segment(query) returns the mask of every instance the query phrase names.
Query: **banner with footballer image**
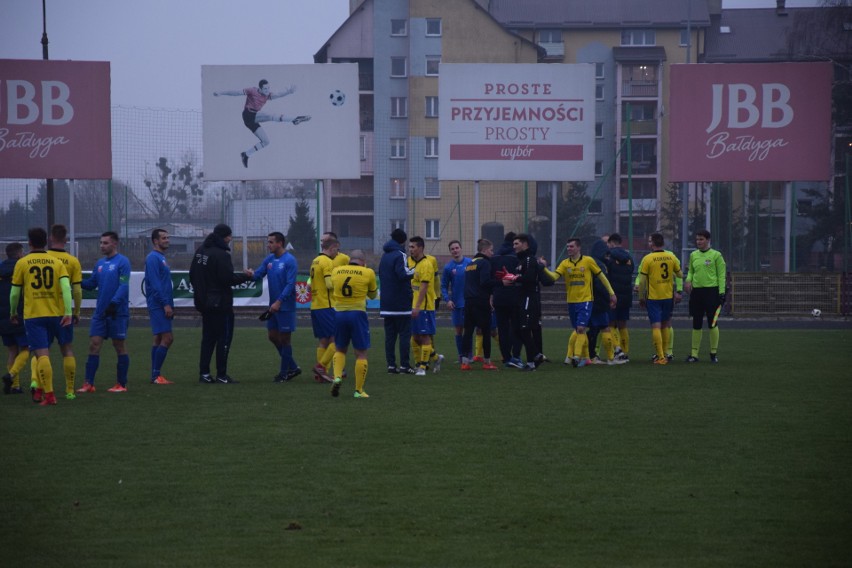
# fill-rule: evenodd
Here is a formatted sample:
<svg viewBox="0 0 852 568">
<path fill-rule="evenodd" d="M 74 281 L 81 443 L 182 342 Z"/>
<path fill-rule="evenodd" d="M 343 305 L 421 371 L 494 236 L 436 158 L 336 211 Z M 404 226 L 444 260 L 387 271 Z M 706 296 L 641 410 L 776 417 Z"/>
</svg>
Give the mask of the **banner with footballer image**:
<svg viewBox="0 0 852 568">
<path fill-rule="evenodd" d="M 831 174 L 831 95 L 832 63 L 814 63 L 718 64 L 680 64 L 671 66 L 671 84 L 669 134 L 669 175 L 671 181 L 813 181 L 828 180 Z"/>
<path fill-rule="evenodd" d="M 0 178 L 37 178 L 110 179 L 112 175 L 110 94 L 110 64 L 106 62 L 26 60 L 0 60 Z"/>
<path fill-rule="evenodd" d="M 357 64 L 344 63 L 329 65 L 202 65 L 203 172 L 206 180 L 335 179 L 351 179 L 360 177 L 360 163 L 358 71 Z"/>
</svg>

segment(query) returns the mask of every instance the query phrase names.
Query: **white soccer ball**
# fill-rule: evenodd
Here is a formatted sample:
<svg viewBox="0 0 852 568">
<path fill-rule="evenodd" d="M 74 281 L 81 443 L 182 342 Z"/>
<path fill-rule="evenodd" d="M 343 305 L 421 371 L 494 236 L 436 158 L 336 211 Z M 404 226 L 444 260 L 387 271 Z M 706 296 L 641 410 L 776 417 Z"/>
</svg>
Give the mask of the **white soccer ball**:
<svg viewBox="0 0 852 568">
<path fill-rule="evenodd" d="M 340 106 L 344 104 L 346 97 L 345 93 L 340 90 L 333 90 L 329 97 L 331 102 L 333 106 Z"/>
<path fill-rule="evenodd" d="M 819 318 L 821 315 L 821 310 L 817 308 L 814 308 L 811 313 L 811 315 L 815 318 Z"/>
</svg>

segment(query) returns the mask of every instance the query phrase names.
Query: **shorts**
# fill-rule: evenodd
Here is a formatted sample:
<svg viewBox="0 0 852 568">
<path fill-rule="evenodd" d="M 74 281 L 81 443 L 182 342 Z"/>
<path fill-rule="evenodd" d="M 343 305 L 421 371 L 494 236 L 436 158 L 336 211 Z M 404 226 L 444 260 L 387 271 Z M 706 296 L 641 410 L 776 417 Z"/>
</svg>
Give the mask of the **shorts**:
<svg viewBox="0 0 852 568">
<path fill-rule="evenodd" d="M 689 314 L 698 322 L 700 330 L 701 319 L 705 316 L 711 321 L 719 304 L 719 293 L 717 287 L 706 287 L 702 288 L 693 288 L 689 300 Z"/>
<path fill-rule="evenodd" d="M 324 308 L 320 309 L 311 309 L 311 318 L 314 338 L 322 339 L 334 336 L 336 325 L 335 309 L 331 308 Z"/>
<path fill-rule="evenodd" d="M 335 334 L 334 332 L 335 345 L 337 349 L 344 349 L 348 347 L 351 341 L 352 346 L 357 350 L 363 351 L 369 349 L 371 345 L 370 340 L 370 332 L 367 315 L 365 311 L 357 310 L 336 312 L 335 317 Z"/>
<path fill-rule="evenodd" d="M 630 321 L 630 306 L 623 307 L 617 306 L 611 310 L 609 316 L 611 322 L 620 321 Z"/>
<path fill-rule="evenodd" d="M 293 333 L 296 329 L 296 315 L 294 310 L 288 311 L 280 311 L 273 313 L 266 323 L 267 329 L 271 331 L 277 331 L 280 333 Z"/>
<path fill-rule="evenodd" d="M 591 319 L 592 305 L 592 301 L 588 301 L 584 302 L 573 302 L 568 304 L 569 315 L 574 328 L 581 327 L 587 328 Z"/>
<path fill-rule="evenodd" d="M 243 109 L 242 115 L 243 121 L 245 125 L 250 131 L 254 133 L 261 125 L 256 121 L 257 112 L 251 111 L 247 109 Z"/>
<path fill-rule="evenodd" d="M 610 321 L 610 316 L 608 311 L 603 311 L 601 312 L 592 312 L 589 322 L 589 327 L 594 328 L 608 328 Z"/>
<path fill-rule="evenodd" d="M 164 333 L 168 333 L 172 332 L 172 319 L 166 318 L 165 313 L 163 308 L 148 308 L 150 323 L 153 335 L 158 335 Z"/>
<path fill-rule="evenodd" d="M 652 324 L 665 322 L 671 319 L 674 305 L 673 299 L 650 300 L 645 301 L 649 320 Z"/>
<path fill-rule="evenodd" d="M 60 326 L 55 337 L 54 338 L 59 345 L 73 344 L 74 338 L 74 325 L 69 325 L 64 327 Z"/>
<path fill-rule="evenodd" d="M 451 315 L 452 321 L 452 325 L 455 327 L 461 327 L 464 325 L 465 315 L 465 311 L 464 306 L 460 307 L 456 306 L 452 311 Z"/>
<path fill-rule="evenodd" d="M 435 319 L 435 315 L 434 311 L 428 310 L 421 310 L 417 318 L 413 318 L 412 325 L 412 334 L 417 335 L 435 335 L 436 331 Z"/>
<path fill-rule="evenodd" d="M 42 349 L 48 349 L 53 339 L 58 334 L 58 330 L 61 326 L 61 316 L 52 316 L 50 317 L 44 317 L 25 319 L 26 336 L 31 351 Z"/>
<path fill-rule="evenodd" d="M 129 323 L 129 316 L 116 316 L 112 318 L 94 315 L 92 318 L 90 326 L 90 337 L 95 337 L 110 338 L 114 340 L 125 340 L 127 336 L 127 332 Z"/>
<path fill-rule="evenodd" d="M 13 346 L 24 347 L 28 347 L 28 341 L 26 333 L 21 334 L 2 334 L 2 341 L 4 346 L 9 347 Z"/>
</svg>

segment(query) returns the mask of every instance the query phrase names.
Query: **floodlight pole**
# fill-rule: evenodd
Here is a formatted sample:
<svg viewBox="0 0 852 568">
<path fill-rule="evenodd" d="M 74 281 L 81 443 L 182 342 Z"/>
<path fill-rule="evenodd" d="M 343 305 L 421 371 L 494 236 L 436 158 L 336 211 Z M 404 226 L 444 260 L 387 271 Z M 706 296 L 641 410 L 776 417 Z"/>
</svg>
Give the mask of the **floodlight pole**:
<svg viewBox="0 0 852 568">
<path fill-rule="evenodd" d="M 49 231 L 55 220 L 54 193 L 54 180 L 49 177 L 46 181 L 47 230 Z M 42 0 L 43 24 L 43 32 L 41 40 L 43 60 L 49 60 L 49 55 L 48 45 L 49 43 L 46 28 L 46 0 Z"/>
</svg>

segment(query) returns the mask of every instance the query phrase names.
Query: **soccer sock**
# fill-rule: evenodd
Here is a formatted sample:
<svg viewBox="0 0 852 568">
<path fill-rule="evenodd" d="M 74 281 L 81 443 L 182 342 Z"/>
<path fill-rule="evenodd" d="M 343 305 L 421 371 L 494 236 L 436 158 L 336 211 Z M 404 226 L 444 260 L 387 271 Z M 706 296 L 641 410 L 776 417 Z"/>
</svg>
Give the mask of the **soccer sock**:
<svg viewBox="0 0 852 568">
<path fill-rule="evenodd" d="M 575 356 L 583 358 L 588 358 L 588 336 L 584 333 L 576 333 L 574 348 Z"/>
<path fill-rule="evenodd" d="M 630 339 L 629 332 L 627 328 L 619 329 L 618 332 L 620 339 L 621 348 L 625 354 L 629 353 L 629 349 Z"/>
<path fill-rule="evenodd" d="M 475 335 L 475 346 L 474 351 L 475 351 L 474 355 L 479 357 L 483 357 L 483 336 L 481 333 Z"/>
<path fill-rule="evenodd" d="M 85 367 L 85 381 L 91 384 L 94 384 L 95 376 L 99 366 L 99 355 L 94 355 L 90 354 L 87 359 Z"/>
<path fill-rule="evenodd" d="M 674 335 L 674 328 L 670 327 L 662 328 L 662 332 L 663 342 L 666 347 L 666 354 L 669 355 L 673 353 Z"/>
<path fill-rule="evenodd" d="M 663 347 L 663 343 L 662 332 L 660 328 L 652 328 L 652 336 L 653 346 L 656 354 L 658 358 L 664 358 L 665 356 Z"/>
<path fill-rule="evenodd" d="M 365 382 L 368 369 L 368 363 L 367 359 L 356 359 L 355 364 L 355 387 L 356 391 L 363 392 Z"/>
<path fill-rule="evenodd" d="M 421 354 L 421 346 L 415 342 L 412 337 L 411 344 L 411 350 L 414 357 L 414 360 L 417 366 L 422 361 Z"/>
<path fill-rule="evenodd" d="M 703 329 L 692 329 L 692 335 L 691 354 L 693 357 L 697 357 L 700 349 L 700 345 L 703 337 Z"/>
<path fill-rule="evenodd" d="M 606 353 L 607 360 L 612 360 L 614 357 L 614 351 L 613 338 L 611 333 L 602 333 L 602 341 L 604 349 Z"/>
<path fill-rule="evenodd" d="M 431 344 L 427 345 L 420 345 L 420 356 L 421 366 L 426 367 L 433 352 Z"/>
<path fill-rule="evenodd" d="M 720 334 L 718 326 L 713 326 L 715 327 L 710 328 L 710 354 L 716 354 L 718 347 Z"/>
<path fill-rule="evenodd" d="M 463 349 L 462 346 L 463 342 L 462 339 L 462 335 L 454 335 L 458 356 L 459 354 L 459 358 L 461 358 L 467 355 L 468 354 L 463 353 Z"/>
<path fill-rule="evenodd" d="M 118 355 L 117 362 L 117 375 L 118 383 L 125 387 L 126 387 L 128 378 L 128 374 L 130 363 L 130 359 L 128 354 Z"/>
<path fill-rule="evenodd" d="M 612 336 L 611 340 L 614 346 L 620 346 L 621 342 L 620 334 L 618 328 L 616 327 L 610 327 L 611 336 Z"/>
<path fill-rule="evenodd" d="M 341 378 L 345 369 L 346 359 L 346 355 L 341 352 L 335 352 L 333 358 L 333 373 L 335 378 Z"/>
<path fill-rule="evenodd" d="M 158 346 L 155 351 L 152 368 L 152 380 L 157 378 L 162 373 L 162 367 L 168 353 L 168 348 L 163 346 Z"/>
<path fill-rule="evenodd" d="M 13 378 L 12 388 L 20 388 L 20 380 L 19 375 L 26 365 L 30 357 L 30 353 L 28 349 L 23 349 L 18 353 L 9 371 L 9 373 Z"/>
<path fill-rule="evenodd" d="M 63 357 L 63 372 L 65 380 L 66 389 L 66 393 L 73 393 L 74 391 L 76 374 L 76 358 L 73 356 Z"/>
<path fill-rule="evenodd" d="M 569 338 L 566 356 L 568 358 L 572 358 L 576 352 L 576 343 L 577 335 L 575 331 L 573 331 Z"/>
<path fill-rule="evenodd" d="M 153 345 L 152 344 L 151 353 L 151 363 L 152 375 L 152 379 L 156 378 L 158 374 L 154 374 L 154 369 L 157 368 L 156 359 L 157 347 L 159 346 Z"/>
<path fill-rule="evenodd" d="M 53 376 L 52 367 L 48 356 L 39 356 L 36 363 L 37 369 L 37 374 L 39 378 L 40 386 L 45 393 L 53 393 Z"/>
<path fill-rule="evenodd" d="M 325 351 L 320 361 L 321 365 L 328 370 L 332 363 L 333 358 L 336 351 L 336 346 L 334 342 L 335 341 L 331 341 Z"/>
<path fill-rule="evenodd" d="M 291 369 L 295 369 L 296 365 L 291 365 L 292 357 L 292 345 L 284 345 L 279 348 L 280 361 L 279 372 L 282 374 L 286 374 Z"/>
<path fill-rule="evenodd" d="M 316 349 L 316 360 L 317 364 L 322 364 L 322 360 L 325 355 L 327 348 L 328 347 L 318 346 Z"/>
</svg>

